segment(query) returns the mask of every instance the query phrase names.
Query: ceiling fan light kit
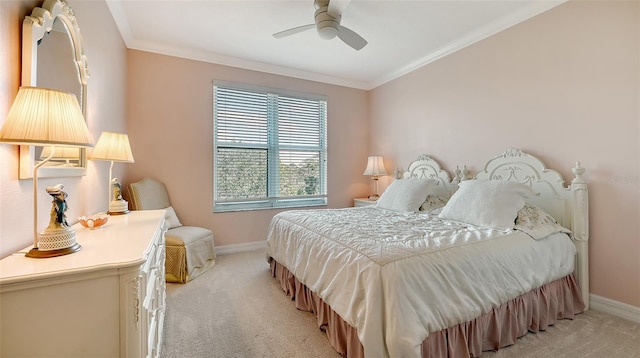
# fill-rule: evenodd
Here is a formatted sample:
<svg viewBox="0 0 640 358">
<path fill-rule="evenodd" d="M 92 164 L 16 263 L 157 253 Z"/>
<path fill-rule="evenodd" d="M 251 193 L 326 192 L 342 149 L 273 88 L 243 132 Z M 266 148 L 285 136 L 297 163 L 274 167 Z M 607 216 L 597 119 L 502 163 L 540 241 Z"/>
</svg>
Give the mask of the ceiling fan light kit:
<svg viewBox="0 0 640 358">
<path fill-rule="evenodd" d="M 321 38 L 326 39 L 332 39 L 337 36 L 340 23 L 340 16 L 336 17 L 331 16 L 328 12 L 328 6 L 324 6 L 319 8 L 315 11 L 315 20 L 317 31 Z"/>
<path fill-rule="evenodd" d="M 356 50 L 360 50 L 367 44 L 366 40 L 352 30 L 341 25 L 341 14 L 337 13 L 333 14 L 329 13 L 329 0 L 315 0 L 314 3 L 316 10 L 314 15 L 315 23 L 296 27 L 273 34 L 274 38 L 280 38 L 292 35 L 314 28 L 316 28 L 319 35 L 322 39 L 332 39 L 336 37 L 340 38 L 344 43 Z"/>
</svg>

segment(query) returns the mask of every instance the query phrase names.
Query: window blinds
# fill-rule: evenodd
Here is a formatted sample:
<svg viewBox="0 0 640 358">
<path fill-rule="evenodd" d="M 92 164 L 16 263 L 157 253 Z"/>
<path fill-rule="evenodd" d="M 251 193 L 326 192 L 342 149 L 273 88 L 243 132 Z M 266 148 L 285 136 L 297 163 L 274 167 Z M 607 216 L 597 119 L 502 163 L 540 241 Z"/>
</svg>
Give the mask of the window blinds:
<svg viewBox="0 0 640 358">
<path fill-rule="evenodd" d="M 324 98 L 271 91 L 239 88 L 214 84 L 214 211 L 223 211 L 326 204 L 326 113 L 327 103 Z"/>
</svg>

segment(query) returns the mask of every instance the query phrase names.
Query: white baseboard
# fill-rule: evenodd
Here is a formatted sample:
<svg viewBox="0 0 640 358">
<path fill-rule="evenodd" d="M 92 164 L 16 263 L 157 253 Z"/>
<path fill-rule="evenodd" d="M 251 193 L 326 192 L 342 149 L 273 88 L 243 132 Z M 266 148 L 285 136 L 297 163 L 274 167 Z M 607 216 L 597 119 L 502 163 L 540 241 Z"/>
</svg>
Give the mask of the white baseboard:
<svg viewBox="0 0 640 358">
<path fill-rule="evenodd" d="M 640 307 L 634 306 L 607 298 L 592 294 L 590 294 L 590 308 L 608 314 L 640 324 Z"/>
<path fill-rule="evenodd" d="M 247 243 L 218 246 L 215 247 L 216 255 L 222 255 L 243 252 L 256 250 L 261 249 L 265 249 L 266 240 L 262 240 L 264 241 L 259 241 Z"/>
</svg>

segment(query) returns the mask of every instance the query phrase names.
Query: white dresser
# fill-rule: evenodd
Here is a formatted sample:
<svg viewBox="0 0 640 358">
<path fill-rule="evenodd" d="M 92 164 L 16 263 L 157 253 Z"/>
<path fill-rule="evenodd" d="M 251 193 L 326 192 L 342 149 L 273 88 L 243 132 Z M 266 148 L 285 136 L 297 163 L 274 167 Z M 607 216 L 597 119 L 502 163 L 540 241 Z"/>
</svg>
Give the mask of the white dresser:
<svg viewBox="0 0 640 358">
<path fill-rule="evenodd" d="M 59 357 L 158 357 L 161 343 L 165 310 L 164 249 L 164 210 L 134 211 L 126 215 L 112 216 L 104 227 L 92 231 L 75 224 L 78 243 L 83 247 L 79 252 L 54 258 L 34 259 L 23 256 L 31 247 L 0 260 L 0 356 Z"/>
</svg>

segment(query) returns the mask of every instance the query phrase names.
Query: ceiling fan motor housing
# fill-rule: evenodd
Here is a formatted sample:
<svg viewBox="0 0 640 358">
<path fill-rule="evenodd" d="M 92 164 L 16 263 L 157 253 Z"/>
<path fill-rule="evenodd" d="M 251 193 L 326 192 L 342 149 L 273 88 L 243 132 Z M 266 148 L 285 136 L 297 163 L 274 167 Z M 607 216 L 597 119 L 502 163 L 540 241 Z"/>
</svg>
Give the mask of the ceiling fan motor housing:
<svg viewBox="0 0 640 358">
<path fill-rule="evenodd" d="M 315 20 L 317 31 L 320 37 L 324 39 L 332 39 L 337 36 L 340 23 L 340 16 L 336 17 L 332 16 L 328 13 L 328 6 L 318 6 L 315 12 Z M 316 1 L 316 5 L 318 4 Z"/>
</svg>

